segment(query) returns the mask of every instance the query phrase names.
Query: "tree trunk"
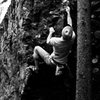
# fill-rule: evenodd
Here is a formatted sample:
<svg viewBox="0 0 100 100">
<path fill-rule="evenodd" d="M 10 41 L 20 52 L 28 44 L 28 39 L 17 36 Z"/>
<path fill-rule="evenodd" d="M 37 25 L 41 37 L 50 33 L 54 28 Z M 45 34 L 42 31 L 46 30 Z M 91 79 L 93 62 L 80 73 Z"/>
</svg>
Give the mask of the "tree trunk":
<svg viewBox="0 0 100 100">
<path fill-rule="evenodd" d="M 77 15 L 78 13 L 77 17 L 78 15 L 77 20 L 77 72 L 76 87 L 76 100 L 91 100 L 91 39 L 90 24 L 90 4 L 89 0 L 77 0 Z"/>
</svg>

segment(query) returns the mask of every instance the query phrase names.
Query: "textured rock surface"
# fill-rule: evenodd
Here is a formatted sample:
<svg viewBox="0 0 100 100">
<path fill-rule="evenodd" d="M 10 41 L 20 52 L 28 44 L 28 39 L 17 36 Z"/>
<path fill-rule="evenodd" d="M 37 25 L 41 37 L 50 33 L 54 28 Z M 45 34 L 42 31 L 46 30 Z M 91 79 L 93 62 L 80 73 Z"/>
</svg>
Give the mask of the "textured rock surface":
<svg viewBox="0 0 100 100">
<path fill-rule="evenodd" d="M 48 33 L 48 29 L 50 26 L 54 26 L 56 31 L 56 36 L 60 36 L 60 32 L 62 28 L 66 23 L 64 23 L 65 19 L 64 18 L 65 14 L 63 10 L 62 9 L 62 4 L 61 6 L 62 1 L 60 0 L 12 0 L 11 6 L 10 6 L 7 14 L 1 26 L 0 27 L 0 35 L 1 39 L 0 46 L 1 46 L 0 51 L 1 51 L 0 56 L 0 100 L 20 100 L 25 86 L 26 86 L 28 77 L 30 73 L 30 70 L 26 71 L 25 72 L 25 68 L 29 65 L 27 64 L 32 64 L 32 60 L 28 60 L 32 55 L 34 46 L 37 45 L 39 45 L 46 49 L 49 52 L 51 52 L 51 47 L 46 45 L 45 41 L 47 37 Z M 38 82 L 37 80 L 42 78 L 39 75 L 41 75 L 42 72 L 38 75 L 34 75 L 39 78 L 37 78 L 36 78 L 32 80 L 36 82 L 33 84 L 36 85 L 35 83 Z M 73 10 L 74 10 L 76 1 L 75 3 L 74 1 L 72 0 L 70 1 L 70 5 L 71 5 Z M 46 82 L 47 87 L 49 87 L 49 85 L 50 81 L 51 82 L 54 81 L 51 86 L 55 86 L 55 79 L 51 80 L 49 80 L 49 83 L 47 83 Z M 39 96 L 35 99 L 38 100 L 45 100 L 40 96 L 36 95 Z M 61 92 L 57 92 L 58 87 L 55 91 L 59 94 Z M 47 78 L 43 77 L 42 77 L 44 81 Z M 27 94 L 24 93 L 24 96 L 27 96 Z M 44 86 L 44 89 L 49 89 L 51 88 L 45 88 Z M 39 82 L 42 82 L 42 80 L 39 80 Z M 51 74 L 50 78 L 53 76 Z M 53 89 L 50 90 L 52 90 L 50 93 L 54 90 Z M 57 97 L 54 94 L 55 98 Z M 60 85 L 60 87 L 62 86 L 64 85 Z M 59 98 L 59 100 L 63 100 L 61 99 Z M 71 14 L 75 15 L 74 13 Z M 30 86 L 27 87 L 31 87 L 31 84 Z M 35 89 L 38 90 L 39 88 Z M 72 20 L 75 21 L 75 20 L 76 19 Z M 48 75 L 47 79 L 49 77 Z M 40 89 L 41 91 L 43 90 L 41 89 Z M 64 95 L 60 96 L 63 97 L 63 96 Z M 58 86 L 59 88 L 59 83 Z M 48 92 L 47 95 L 49 94 Z M 25 100 L 27 99 L 22 99 Z"/>
</svg>

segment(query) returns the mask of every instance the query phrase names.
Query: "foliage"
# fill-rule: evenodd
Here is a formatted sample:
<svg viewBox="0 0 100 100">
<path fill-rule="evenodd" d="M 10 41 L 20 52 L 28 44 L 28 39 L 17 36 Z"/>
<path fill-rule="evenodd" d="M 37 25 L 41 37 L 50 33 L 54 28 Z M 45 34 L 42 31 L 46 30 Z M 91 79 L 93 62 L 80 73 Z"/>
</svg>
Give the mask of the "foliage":
<svg viewBox="0 0 100 100">
<path fill-rule="evenodd" d="M 93 86 L 92 84 L 93 88 L 92 87 L 93 91 L 93 95 L 94 94 L 93 98 L 96 100 L 100 99 L 99 92 L 100 94 L 99 85 L 97 84 L 100 84 L 100 79 L 99 81 L 100 73 L 100 41 L 99 43 L 100 39 L 100 13 L 99 15 L 100 11 L 100 1 L 98 0 L 92 0 L 91 3 L 91 27 L 92 41 L 92 56 L 93 60 L 92 58 L 93 68 L 93 78 L 92 76 L 93 82 Z"/>
</svg>

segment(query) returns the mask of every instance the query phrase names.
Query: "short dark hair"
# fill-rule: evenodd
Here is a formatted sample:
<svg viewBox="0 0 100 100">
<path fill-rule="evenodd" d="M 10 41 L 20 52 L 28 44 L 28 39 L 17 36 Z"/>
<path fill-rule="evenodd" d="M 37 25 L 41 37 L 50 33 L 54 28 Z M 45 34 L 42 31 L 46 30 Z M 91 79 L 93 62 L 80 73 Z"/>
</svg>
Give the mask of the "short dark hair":
<svg viewBox="0 0 100 100">
<path fill-rule="evenodd" d="M 65 25 L 68 26 L 70 26 L 71 28 L 73 27 L 69 24 Z"/>
</svg>

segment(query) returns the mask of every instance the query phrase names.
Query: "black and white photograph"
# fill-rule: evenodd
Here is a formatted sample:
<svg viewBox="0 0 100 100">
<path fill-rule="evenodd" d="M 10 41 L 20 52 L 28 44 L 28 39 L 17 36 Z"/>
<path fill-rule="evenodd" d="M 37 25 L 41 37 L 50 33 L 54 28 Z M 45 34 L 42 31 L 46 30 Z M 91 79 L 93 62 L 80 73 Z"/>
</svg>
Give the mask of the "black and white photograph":
<svg viewBox="0 0 100 100">
<path fill-rule="evenodd" d="M 0 100 L 100 100 L 100 50 L 100 0 L 0 0 Z"/>
</svg>

